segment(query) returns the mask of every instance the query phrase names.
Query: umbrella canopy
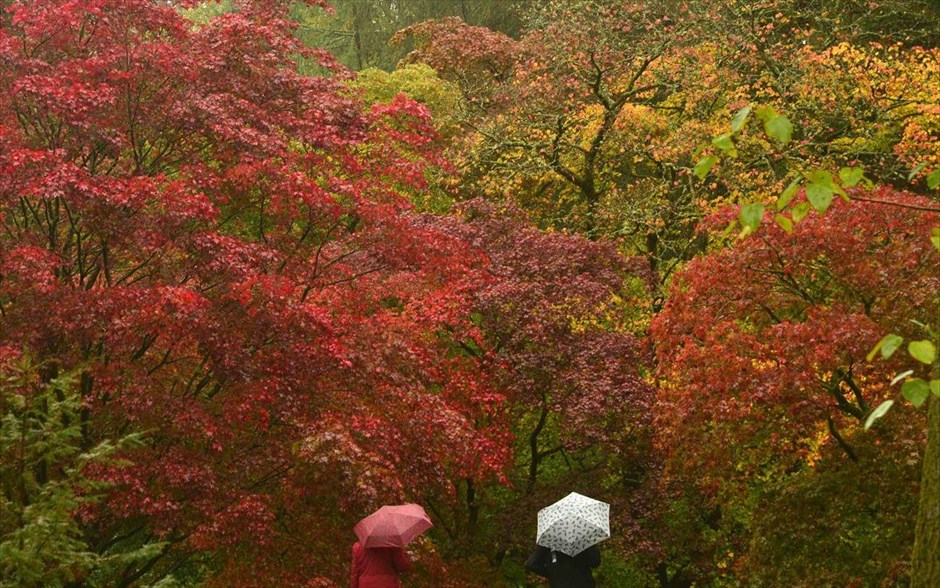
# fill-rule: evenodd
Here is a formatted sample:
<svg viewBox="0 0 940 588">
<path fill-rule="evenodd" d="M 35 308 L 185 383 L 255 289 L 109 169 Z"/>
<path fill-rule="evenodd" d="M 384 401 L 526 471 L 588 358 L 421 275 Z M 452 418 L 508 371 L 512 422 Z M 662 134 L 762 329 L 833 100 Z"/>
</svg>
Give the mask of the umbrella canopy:
<svg viewBox="0 0 940 588">
<path fill-rule="evenodd" d="M 566 497 L 551 505 L 540 510 L 538 514 L 537 544 L 573 557 L 589 547 L 610 537 L 609 514 L 609 504 L 573 492 Z"/>
<path fill-rule="evenodd" d="M 422 507 L 416 504 L 405 504 L 403 505 L 387 505 L 361 520 L 354 529 L 361 545 L 366 548 L 387 547 L 403 547 L 424 531 L 433 526 L 428 516 Z"/>
</svg>

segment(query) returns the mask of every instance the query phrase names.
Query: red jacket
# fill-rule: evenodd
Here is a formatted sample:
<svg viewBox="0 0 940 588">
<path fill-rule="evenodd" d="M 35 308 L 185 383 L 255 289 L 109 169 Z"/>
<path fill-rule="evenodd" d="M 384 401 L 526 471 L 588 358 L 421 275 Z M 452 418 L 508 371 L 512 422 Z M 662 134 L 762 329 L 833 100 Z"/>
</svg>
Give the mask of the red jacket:
<svg viewBox="0 0 940 588">
<path fill-rule="evenodd" d="M 411 565 L 408 557 L 401 548 L 363 548 L 357 541 L 352 547 L 352 557 L 351 588 L 401 588 L 398 575 L 408 571 Z"/>
</svg>

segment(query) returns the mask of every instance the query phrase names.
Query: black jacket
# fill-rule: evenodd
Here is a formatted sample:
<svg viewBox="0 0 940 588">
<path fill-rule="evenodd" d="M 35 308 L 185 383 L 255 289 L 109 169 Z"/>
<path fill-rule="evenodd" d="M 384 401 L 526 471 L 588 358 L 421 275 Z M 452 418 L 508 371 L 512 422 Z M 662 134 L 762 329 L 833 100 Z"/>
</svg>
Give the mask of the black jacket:
<svg viewBox="0 0 940 588">
<path fill-rule="evenodd" d="M 553 552 L 547 547 L 537 546 L 526 562 L 526 569 L 549 579 L 549 585 L 553 588 L 594 588 L 595 584 L 592 573 L 592 568 L 598 567 L 600 563 L 600 549 L 595 545 L 572 557 L 560 552 Z"/>
</svg>

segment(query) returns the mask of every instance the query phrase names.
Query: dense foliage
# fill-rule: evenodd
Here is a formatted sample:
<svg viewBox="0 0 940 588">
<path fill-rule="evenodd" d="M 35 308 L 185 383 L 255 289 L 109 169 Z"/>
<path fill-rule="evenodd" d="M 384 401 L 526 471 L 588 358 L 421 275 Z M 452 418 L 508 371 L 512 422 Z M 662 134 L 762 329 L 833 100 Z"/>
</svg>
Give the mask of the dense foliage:
<svg viewBox="0 0 940 588">
<path fill-rule="evenodd" d="M 32 357 L 50 377 L 77 372 L 82 449 L 136 430 L 146 435 L 145 445 L 127 450 L 122 461 L 95 467 L 88 473 L 114 490 L 84 513 L 89 549 L 103 555 L 122 554 L 154 539 L 162 545 L 144 564 L 133 562 L 97 583 L 113 585 L 210 572 L 222 586 L 252 567 L 261 583 L 306 581 L 329 572 L 313 547 L 362 508 L 417 491 L 446 492 L 452 477 L 496 475 L 507 458 L 499 421 L 488 422 L 497 406 L 487 381 L 462 373 L 474 365 L 450 354 L 450 340 L 439 331 L 469 329 L 469 297 L 483 276 L 479 255 L 443 233 L 416 225 L 401 191 L 422 186 L 421 165 L 428 131 L 426 109 L 405 99 L 369 111 L 345 94 L 343 75 L 315 79 L 294 74 L 288 53 L 308 52 L 289 35 L 284 4 L 251 3 L 196 30 L 171 7 L 155 3 L 102 1 L 92 3 L 14 2 L 2 32 L 2 102 L 3 342 L 3 358 Z"/>
<path fill-rule="evenodd" d="M 669 299 L 653 325 L 661 382 L 657 414 L 659 444 L 666 462 L 667 478 L 678 477 L 708 508 L 743 510 L 753 524 L 777 521 L 752 538 L 731 527 L 729 542 L 753 541 L 726 556 L 737 578 L 745 578 L 744 570 L 764 582 L 803 586 L 808 565 L 816 569 L 812 580 L 836 584 L 856 578 L 866 584 L 893 574 L 908 560 L 912 535 L 897 533 L 904 526 L 897 510 L 910 515 L 917 503 L 904 492 L 920 478 L 916 449 L 923 446 L 924 423 L 920 417 L 893 415 L 873 439 L 861 431 L 865 419 L 882 400 L 895 394 L 888 382 L 904 365 L 902 361 L 871 363 L 865 357 L 883 334 L 898 327 L 916 335 L 916 327 L 905 320 L 929 321 L 939 313 L 937 251 L 924 237 L 924 225 L 938 220 L 913 210 L 863 202 L 839 203 L 827 215 L 807 217 L 789 233 L 772 224 L 732 248 L 719 250 L 691 262 L 673 283 Z M 871 541 L 872 527 L 885 517 L 878 557 L 866 558 L 874 568 L 849 570 L 853 557 L 833 557 L 830 569 L 819 556 L 777 553 L 798 541 L 821 548 L 833 538 L 831 525 L 839 525 L 834 537 Z M 866 501 L 850 494 L 860 488 L 871 490 L 872 469 L 880 469 L 895 461 L 877 452 L 906 457 L 906 467 L 877 480 L 886 493 L 866 500 L 884 501 L 876 513 L 864 511 Z M 821 506 L 806 498 L 804 509 L 792 503 L 782 509 L 774 502 L 796 491 L 805 494 L 823 494 Z M 892 202 L 925 203 L 910 196 L 882 189 L 876 196 Z M 784 514 L 802 521 L 779 522 Z M 906 292 L 904 304 L 898 304 L 898 292 Z M 784 535 L 770 541 L 769 533 Z"/>
<path fill-rule="evenodd" d="M 26 586 L 331 586 L 346 580 L 352 525 L 380 504 L 413 501 L 426 505 L 436 527 L 411 545 L 413 586 L 523 585 L 538 509 L 573 490 L 610 502 L 614 532 L 596 575 L 603 586 L 934 586 L 940 579 L 940 298 L 940 52 L 936 37 L 940 11 L 928 0 L 888 2 L 547 0 L 538 2 L 320 1 L 0 0 L 0 584 Z"/>
</svg>

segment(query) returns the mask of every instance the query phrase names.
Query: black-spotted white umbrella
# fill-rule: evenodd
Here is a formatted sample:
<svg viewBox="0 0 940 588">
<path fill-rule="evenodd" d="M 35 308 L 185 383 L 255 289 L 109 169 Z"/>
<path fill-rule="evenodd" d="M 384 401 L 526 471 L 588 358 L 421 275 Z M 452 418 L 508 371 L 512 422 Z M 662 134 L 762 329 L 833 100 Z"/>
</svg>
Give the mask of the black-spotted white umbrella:
<svg viewBox="0 0 940 588">
<path fill-rule="evenodd" d="M 540 510 L 538 514 L 537 544 L 573 557 L 588 548 L 610 537 L 609 514 L 610 504 L 573 492 L 566 497 L 551 505 Z"/>
</svg>

